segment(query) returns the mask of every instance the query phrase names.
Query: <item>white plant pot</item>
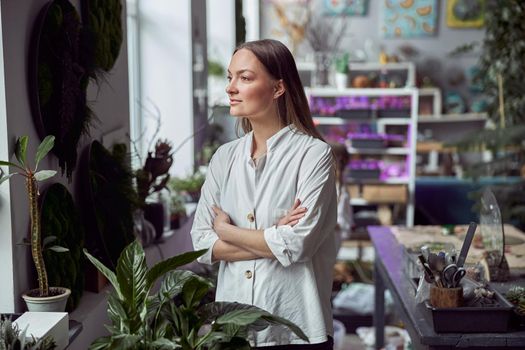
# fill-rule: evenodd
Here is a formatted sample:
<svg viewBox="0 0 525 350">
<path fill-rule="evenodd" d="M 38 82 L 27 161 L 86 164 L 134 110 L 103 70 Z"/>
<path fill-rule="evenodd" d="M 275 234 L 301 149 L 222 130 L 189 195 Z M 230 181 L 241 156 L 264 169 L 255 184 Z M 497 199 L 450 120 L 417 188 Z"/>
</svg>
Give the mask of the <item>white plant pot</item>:
<svg viewBox="0 0 525 350">
<path fill-rule="evenodd" d="M 348 84 L 348 75 L 344 73 L 336 72 L 335 75 L 335 85 L 337 89 L 343 89 L 347 88 Z"/>
<path fill-rule="evenodd" d="M 62 291 L 62 294 L 45 297 L 32 296 L 38 293 L 38 289 L 34 289 L 27 292 L 22 295 L 22 297 L 26 303 L 29 312 L 64 312 L 66 305 L 68 299 L 71 293 L 71 289 L 60 287 L 49 287 L 50 291 L 53 290 L 57 290 Z"/>
</svg>

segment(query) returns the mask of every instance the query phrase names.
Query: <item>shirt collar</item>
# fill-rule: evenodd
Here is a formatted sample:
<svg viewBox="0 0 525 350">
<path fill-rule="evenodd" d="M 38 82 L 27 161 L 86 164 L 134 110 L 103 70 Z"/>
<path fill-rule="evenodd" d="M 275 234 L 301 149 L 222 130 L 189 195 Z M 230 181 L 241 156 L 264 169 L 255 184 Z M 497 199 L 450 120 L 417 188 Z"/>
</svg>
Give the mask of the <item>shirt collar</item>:
<svg viewBox="0 0 525 350">
<path fill-rule="evenodd" d="M 294 132 L 298 129 L 292 124 L 284 127 L 277 132 L 273 135 L 266 141 L 267 145 L 267 152 L 275 150 L 276 147 L 285 140 L 287 135 L 291 132 Z M 253 140 L 253 131 L 250 131 L 246 136 L 245 140 L 244 149 L 244 153 L 247 160 L 251 160 L 251 148 Z"/>
</svg>

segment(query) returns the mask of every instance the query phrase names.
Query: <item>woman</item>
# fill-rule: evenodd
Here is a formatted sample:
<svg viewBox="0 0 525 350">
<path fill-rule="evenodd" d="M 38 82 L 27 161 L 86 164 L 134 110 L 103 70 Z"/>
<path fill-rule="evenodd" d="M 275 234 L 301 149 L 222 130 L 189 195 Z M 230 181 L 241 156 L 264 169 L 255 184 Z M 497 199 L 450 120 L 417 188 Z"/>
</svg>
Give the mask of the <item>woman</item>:
<svg viewBox="0 0 525 350">
<path fill-rule="evenodd" d="M 198 261 L 209 264 L 220 261 L 216 301 L 232 301 L 254 305 L 296 323 L 309 337 L 309 346 L 282 326 L 272 326 L 253 335 L 251 346 L 308 349 L 331 349 L 333 332 L 330 299 L 333 267 L 336 254 L 334 233 L 337 211 L 334 162 L 330 148 L 315 129 L 293 57 L 283 44 L 274 40 L 259 40 L 240 45 L 233 54 L 228 71 L 229 83 L 226 90 L 230 98 L 230 115 L 239 117 L 246 136 L 220 147 L 211 160 L 197 209 L 191 234 L 195 249 L 210 249 Z"/>
</svg>

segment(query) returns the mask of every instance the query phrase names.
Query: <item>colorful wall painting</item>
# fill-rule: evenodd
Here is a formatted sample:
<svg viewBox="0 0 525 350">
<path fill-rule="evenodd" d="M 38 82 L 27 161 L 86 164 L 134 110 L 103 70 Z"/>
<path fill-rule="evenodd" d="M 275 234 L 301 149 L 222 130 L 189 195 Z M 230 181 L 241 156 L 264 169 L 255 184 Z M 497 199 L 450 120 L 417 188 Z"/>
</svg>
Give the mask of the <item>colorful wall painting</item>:
<svg viewBox="0 0 525 350">
<path fill-rule="evenodd" d="M 437 7 L 437 0 L 383 0 L 383 22 L 381 30 L 385 38 L 417 38 L 433 36 L 437 33 L 437 14 L 439 10 Z"/>
<path fill-rule="evenodd" d="M 367 11 L 368 0 L 323 0 L 323 13 L 326 15 L 340 15 L 342 14 L 350 16 L 365 16 Z"/>
<path fill-rule="evenodd" d="M 446 10 L 447 18 L 446 17 L 447 26 L 453 28 L 479 28 L 484 25 L 485 9 L 485 0 L 447 0 L 447 6 Z"/>
</svg>

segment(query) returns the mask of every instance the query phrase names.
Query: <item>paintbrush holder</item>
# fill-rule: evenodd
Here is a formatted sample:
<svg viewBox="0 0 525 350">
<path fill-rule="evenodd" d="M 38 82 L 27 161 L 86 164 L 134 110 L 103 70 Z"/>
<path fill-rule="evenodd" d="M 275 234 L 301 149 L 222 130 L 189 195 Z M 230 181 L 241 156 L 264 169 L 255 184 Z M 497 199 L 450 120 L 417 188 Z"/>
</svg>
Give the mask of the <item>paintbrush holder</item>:
<svg viewBox="0 0 525 350">
<path fill-rule="evenodd" d="M 430 296 L 429 301 L 432 306 L 438 308 L 451 308 L 458 307 L 462 306 L 463 302 L 463 287 L 449 288 L 445 288 L 439 287 L 432 285 L 430 289 Z"/>
</svg>

